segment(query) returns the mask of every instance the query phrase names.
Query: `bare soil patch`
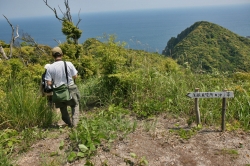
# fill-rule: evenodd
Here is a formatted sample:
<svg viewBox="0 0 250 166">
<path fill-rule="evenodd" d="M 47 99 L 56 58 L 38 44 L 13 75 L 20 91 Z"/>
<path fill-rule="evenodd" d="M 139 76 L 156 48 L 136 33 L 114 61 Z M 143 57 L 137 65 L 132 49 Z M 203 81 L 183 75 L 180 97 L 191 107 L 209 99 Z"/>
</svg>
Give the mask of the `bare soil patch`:
<svg viewBox="0 0 250 166">
<path fill-rule="evenodd" d="M 107 165 L 111 166 L 142 165 L 147 161 L 149 166 L 232 166 L 243 166 L 250 165 L 250 133 L 241 131 L 220 132 L 220 127 L 216 128 L 206 128 L 204 127 L 189 139 L 184 139 L 176 132 L 170 132 L 170 130 L 175 131 L 182 129 L 189 130 L 185 119 L 171 119 L 161 116 L 154 119 L 138 122 L 138 126 L 135 132 L 131 133 L 124 138 L 117 140 L 110 145 L 104 144 L 98 148 L 97 154 L 90 159 L 92 163 L 97 166 Z M 60 165 L 65 166 L 82 166 L 86 163 L 85 159 L 79 160 L 72 163 L 67 163 L 65 150 L 67 146 L 62 150 L 59 150 L 60 142 L 63 140 L 66 144 L 68 141 L 68 135 L 69 129 L 65 128 L 65 132 L 61 134 L 59 130 L 52 131 L 59 136 L 44 139 L 34 144 L 28 152 L 23 154 L 17 158 L 16 164 L 20 166 Z"/>
</svg>

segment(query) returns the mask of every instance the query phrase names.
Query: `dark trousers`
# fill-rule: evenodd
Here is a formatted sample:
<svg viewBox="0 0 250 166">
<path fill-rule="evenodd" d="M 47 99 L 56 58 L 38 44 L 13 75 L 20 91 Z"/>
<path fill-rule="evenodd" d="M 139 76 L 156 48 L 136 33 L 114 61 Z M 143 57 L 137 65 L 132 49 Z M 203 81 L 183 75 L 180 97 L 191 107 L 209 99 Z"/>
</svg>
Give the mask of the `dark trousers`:
<svg viewBox="0 0 250 166">
<path fill-rule="evenodd" d="M 70 94 L 72 98 L 71 100 L 64 102 L 55 102 L 56 108 L 60 108 L 61 113 L 63 121 L 70 126 L 77 126 L 77 125 L 79 121 L 79 106 L 80 94 L 77 86 L 74 84 L 75 85 L 70 85 L 69 88 Z M 67 108 L 69 105 L 71 108 L 71 116 L 70 116 L 68 111 Z"/>
</svg>

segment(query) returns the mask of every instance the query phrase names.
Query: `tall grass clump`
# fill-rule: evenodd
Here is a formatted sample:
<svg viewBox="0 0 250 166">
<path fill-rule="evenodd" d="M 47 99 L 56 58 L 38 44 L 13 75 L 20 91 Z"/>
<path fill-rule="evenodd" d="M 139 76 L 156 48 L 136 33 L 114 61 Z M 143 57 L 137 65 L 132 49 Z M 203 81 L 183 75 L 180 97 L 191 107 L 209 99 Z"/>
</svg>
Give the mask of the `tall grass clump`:
<svg viewBox="0 0 250 166">
<path fill-rule="evenodd" d="M 0 128 L 10 128 L 20 130 L 31 127 L 37 126 L 42 127 L 46 127 L 52 124 L 53 117 L 53 113 L 51 109 L 47 106 L 45 97 L 41 97 L 39 93 L 39 88 L 35 84 L 19 81 L 10 80 L 10 82 L 5 91 L 5 97 L 1 103 L 0 120 L 2 122 Z"/>
<path fill-rule="evenodd" d="M 88 79 L 83 81 L 83 82 L 76 85 L 78 86 L 80 93 L 80 105 L 82 109 L 84 109 L 88 106 L 93 105 L 93 106 L 97 104 L 99 105 L 102 104 L 102 101 L 98 95 L 99 89 L 99 83 L 100 79 L 97 77 L 92 77 Z"/>
<path fill-rule="evenodd" d="M 242 127 L 245 129 L 250 129 L 250 98 L 249 94 L 244 87 L 236 87 L 236 89 L 235 90 L 234 88 L 235 96 L 232 100 L 232 101 L 228 107 L 228 119 L 230 119 L 230 123 L 229 124 L 233 125 L 238 128 L 241 127 Z M 247 89 L 249 90 L 249 86 Z"/>
<path fill-rule="evenodd" d="M 234 124 L 239 127 L 240 126 L 244 128 L 245 129 L 250 129 L 250 73 L 243 73 L 237 72 L 239 73 L 234 73 L 232 77 L 232 84 L 230 88 L 230 90 L 233 90 L 235 95 L 232 101 L 231 105 L 228 106 L 228 116 L 231 120 L 231 123 Z"/>
</svg>

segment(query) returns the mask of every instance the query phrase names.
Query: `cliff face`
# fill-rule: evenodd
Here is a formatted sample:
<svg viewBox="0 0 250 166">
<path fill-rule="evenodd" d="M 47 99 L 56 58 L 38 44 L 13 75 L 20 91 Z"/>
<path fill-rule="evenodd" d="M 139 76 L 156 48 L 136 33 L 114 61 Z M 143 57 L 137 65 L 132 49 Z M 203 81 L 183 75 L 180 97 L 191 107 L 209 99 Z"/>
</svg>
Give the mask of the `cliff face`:
<svg viewBox="0 0 250 166">
<path fill-rule="evenodd" d="M 216 24 L 204 21 L 200 21 L 195 23 L 191 26 L 180 33 L 176 38 L 172 37 L 168 42 L 165 48 L 162 53 L 163 55 L 171 57 L 177 61 L 181 65 L 188 64 L 192 70 L 200 70 L 211 71 L 215 69 L 222 71 L 228 71 L 232 72 L 239 71 L 250 71 L 250 41 L 247 37 L 242 37 Z"/>
</svg>

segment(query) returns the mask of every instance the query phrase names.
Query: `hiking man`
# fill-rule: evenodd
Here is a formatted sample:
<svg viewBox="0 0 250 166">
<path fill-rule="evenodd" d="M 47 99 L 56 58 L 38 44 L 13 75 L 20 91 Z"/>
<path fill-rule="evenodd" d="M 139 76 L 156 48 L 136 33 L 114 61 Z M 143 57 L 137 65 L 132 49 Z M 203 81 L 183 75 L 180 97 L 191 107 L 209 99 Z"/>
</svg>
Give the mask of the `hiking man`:
<svg viewBox="0 0 250 166">
<path fill-rule="evenodd" d="M 62 117 L 62 119 L 68 126 L 72 127 L 77 125 L 79 120 L 79 104 L 80 94 L 77 86 L 74 82 L 74 80 L 77 76 L 77 71 L 73 64 L 70 62 L 66 62 L 67 73 L 68 77 L 68 85 L 70 94 L 72 98 L 68 101 L 60 102 L 55 102 L 55 107 L 60 109 Z M 46 80 L 48 85 L 53 85 L 54 89 L 56 87 L 62 86 L 60 85 L 65 84 L 67 85 L 67 82 L 65 70 L 65 65 L 63 60 L 62 59 L 63 55 L 62 51 L 60 47 L 54 47 L 52 50 L 52 56 L 54 57 L 55 61 L 55 62 L 48 67 L 46 72 L 45 79 Z M 67 110 L 67 106 L 71 106 L 71 119 Z"/>
</svg>

